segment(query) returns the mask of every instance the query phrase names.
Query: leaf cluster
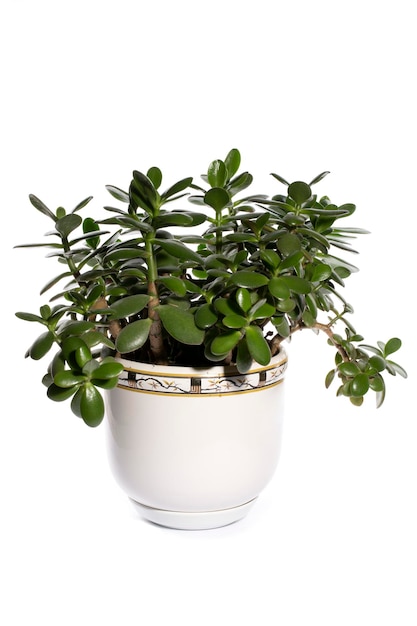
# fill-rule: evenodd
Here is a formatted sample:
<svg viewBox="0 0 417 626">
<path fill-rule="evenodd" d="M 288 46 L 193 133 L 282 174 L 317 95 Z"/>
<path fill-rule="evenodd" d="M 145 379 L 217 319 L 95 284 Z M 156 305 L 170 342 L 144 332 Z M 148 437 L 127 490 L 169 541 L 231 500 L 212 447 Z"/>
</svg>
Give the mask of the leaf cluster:
<svg viewBox="0 0 417 626">
<path fill-rule="evenodd" d="M 314 194 L 314 188 L 329 172 L 322 172 L 309 183 L 301 181 L 289 182 L 275 172 L 271 176 L 287 189 L 285 194 L 243 194 L 254 182 L 250 172 L 239 172 L 242 157 L 237 149 L 232 149 L 225 158 L 212 161 L 198 185 L 188 176 L 162 190 L 163 172 L 154 165 L 145 173 L 134 170 L 127 191 L 110 184 L 106 188 L 118 206 L 104 206 L 105 214 L 99 219 L 80 214 L 92 199 L 88 197 L 68 212 L 61 206 L 54 212 L 33 194 L 29 198 L 33 207 L 53 222 L 42 242 L 17 247 L 45 247 L 64 269 L 48 281 L 40 293 L 56 290 L 38 314 L 19 312 L 18 318 L 43 325 L 43 331 L 26 352 L 26 356 L 40 360 L 55 346 L 56 350 L 43 381 L 52 400 L 71 399 L 71 410 L 92 427 L 103 419 L 104 405 L 100 390 L 114 387 L 122 368 L 117 356 L 150 362 L 199 366 L 214 363 L 234 363 L 242 374 L 250 368 L 253 361 L 266 366 L 282 342 L 303 328 L 325 333 L 336 352 L 334 369 L 326 377 L 326 387 L 336 378 L 341 379 L 337 394 L 347 396 L 357 406 L 369 390 L 376 391 L 378 407 L 386 395 L 383 373 L 406 375 L 402 367 L 386 358 L 402 345 L 398 338 L 375 347 L 364 344 L 348 319 L 354 310 L 342 294 L 347 278 L 359 269 L 344 257 L 344 252 L 355 253 L 351 241 L 368 231 L 343 224 L 357 209 L 351 202 L 336 206 L 327 196 Z"/>
</svg>

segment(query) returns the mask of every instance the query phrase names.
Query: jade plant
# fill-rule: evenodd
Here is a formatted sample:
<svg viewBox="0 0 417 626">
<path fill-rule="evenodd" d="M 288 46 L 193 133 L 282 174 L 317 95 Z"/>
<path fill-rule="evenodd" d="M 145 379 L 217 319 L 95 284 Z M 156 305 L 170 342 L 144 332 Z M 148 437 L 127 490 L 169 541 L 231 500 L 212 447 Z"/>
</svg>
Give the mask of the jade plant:
<svg viewBox="0 0 417 626">
<path fill-rule="evenodd" d="M 335 352 L 334 364 L 325 379 L 326 388 L 337 379 L 337 394 L 348 398 L 359 407 L 368 391 L 376 392 L 377 407 L 382 404 L 385 394 L 384 374 L 407 376 L 405 370 L 390 358 L 402 345 L 398 337 L 369 346 L 348 319 L 354 310 L 341 293 L 347 279 L 358 268 L 338 255 L 353 251 L 350 240 L 368 231 L 343 225 L 343 221 L 355 212 L 355 204 L 334 205 L 325 194 L 319 198 L 313 190 L 329 172 L 323 172 L 308 183 L 297 181 L 289 183 L 278 174 L 271 174 L 285 193 L 274 195 L 244 193 L 254 181 L 250 172 L 240 172 L 240 152 L 233 148 L 224 159 L 211 162 L 199 185 L 189 176 L 162 190 L 162 171 L 156 166 L 143 173 L 135 170 L 127 191 L 110 184 L 106 188 L 118 206 L 106 206 L 101 218 L 80 216 L 92 198 L 86 198 L 70 211 L 60 207 L 53 211 L 34 195 L 29 196 L 31 204 L 53 224 L 44 241 L 16 247 L 47 247 L 63 269 L 43 287 L 40 294 L 57 290 L 38 313 L 17 312 L 17 318 L 41 324 L 43 331 L 25 353 L 36 361 L 56 349 L 43 380 L 49 398 L 55 401 L 71 399 L 71 410 L 91 426 L 99 425 L 105 412 L 101 390 L 115 387 L 123 367 L 118 357 L 150 363 L 200 366 L 234 364 L 242 375 L 256 362 L 265 367 L 284 341 L 303 328 L 323 334 Z"/>
</svg>

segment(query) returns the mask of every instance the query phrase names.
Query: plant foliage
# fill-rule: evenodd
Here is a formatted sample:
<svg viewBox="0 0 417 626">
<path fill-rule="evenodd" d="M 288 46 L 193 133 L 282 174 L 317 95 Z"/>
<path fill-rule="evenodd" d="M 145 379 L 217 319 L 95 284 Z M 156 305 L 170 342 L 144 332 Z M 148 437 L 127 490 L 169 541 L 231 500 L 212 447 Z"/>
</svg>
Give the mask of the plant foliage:
<svg viewBox="0 0 417 626">
<path fill-rule="evenodd" d="M 65 269 L 49 280 L 40 293 L 58 289 L 38 313 L 17 312 L 20 319 L 41 324 L 42 330 L 25 355 L 40 360 L 55 346 L 56 350 L 43 379 L 49 399 L 60 401 L 70 398 L 72 411 L 92 427 L 100 423 L 104 414 L 104 404 L 100 390 L 114 387 L 123 368 L 116 356 L 149 362 L 198 366 L 213 363 L 235 363 L 241 373 L 247 372 L 253 360 L 265 366 L 284 341 L 303 328 L 326 334 L 328 343 L 335 349 L 335 364 L 326 378 L 326 386 L 338 379 L 337 395 L 347 396 L 354 405 L 361 405 L 368 390 L 375 391 L 379 407 L 385 396 L 384 374 L 407 376 L 403 368 L 390 359 L 402 344 L 396 337 L 376 346 L 366 345 L 347 318 L 354 310 L 341 294 L 346 280 L 358 268 L 343 258 L 344 251 L 354 252 L 350 241 L 367 230 L 342 225 L 355 211 L 355 204 L 336 205 L 326 196 L 318 197 L 312 190 L 329 172 L 322 172 L 309 183 L 301 181 L 287 182 L 280 174 L 271 174 L 287 193 L 274 195 L 241 195 L 253 182 L 250 172 L 239 172 L 241 156 L 235 148 L 223 159 L 211 162 L 199 186 L 188 176 L 161 191 L 163 176 L 160 168 L 153 166 L 145 173 L 134 171 L 127 191 L 110 184 L 106 188 L 118 206 L 104 206 L 106 213 L 99 219 L 80 215 L 92 198 L 81 201 L 71 212 L 60 207 L 54 212 L 35 196 L 30 194 L 30 204 L 53 223 L 46 241 L 17 247 L 46 247 Z"/>
</svg>

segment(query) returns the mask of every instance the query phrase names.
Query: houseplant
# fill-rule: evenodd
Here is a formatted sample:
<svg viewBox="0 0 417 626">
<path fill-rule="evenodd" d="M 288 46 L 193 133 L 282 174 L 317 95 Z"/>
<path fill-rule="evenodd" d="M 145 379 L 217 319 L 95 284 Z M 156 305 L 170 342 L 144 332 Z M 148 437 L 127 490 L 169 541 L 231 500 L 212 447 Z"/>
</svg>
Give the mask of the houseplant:
<svg viewBox="0 0 417 626">
<path fill-rule="evenodd" d="M 65 269 L 46 284 L 41 294 L 55 288 L 58 292 L 36 313 L 16 312 L 20 319 L 40 323 L 44 329 L 25 354 L 36 361 L 57 348 L 43 379 L 49 398 L 55 401 L 71 399 L 71 410 L 89 426 L 98 426 L 106 412 L 102 389 L 112 397 L 131 384 L 136 362 L 142 365 L 133 376 L 133 386 L 149 393 L 167 391 L 175 398 L 186 391 L 176 386 L 188 366 L 196 371 L 188 377 L 200 393 L 202 371 L 218 380 L 219 370 L 227 371 L 227 386 L 246 384 L 253 370 L 265 381 L 269 370 L 282 376 L 286 361 L 282 342 L 304 328 L 323 334 L 335 352 L 334 365 L 325 378 L 326 387 L 338 380 L 337 394 L 360 406 L 367 392 L 375 392 L 378 407 L 385 398 L 384 374 L 407 376 L 402 367 L 391 360 L 391 356 L 402 344 L 397 337 L 375 346 L 365 344 L 348 319 L 353 310 L 340 292 L 349 276 L 358 269 L 332 250 L 352 251 L 350 240 L 367 231 L 342 224 L 356 210 L 353 204 L 334 205 L 326 195 L 319 199 L 312 189 L 329 173 L 323 172 L 308 184 L 300 181 L 289 183 L 277 174 L 271 174 L 286 191 L 285 195 L 241 194 L 253 184 L 249 172 L 240 173 L 240 152 L 233 148 L 224 159 L 211 162 L 200 186 L 189 176 L 161 191 L 162 172 L 153 166 L 145 174 L 135 170 L 127 192 L 110 184 L 107 189 L 119 206 L 107 206 L 103 218 L 80 217 L 91 197 L 81 202 L 70 212 L 61 207 L 52 212 L 38 197 L 30 195 L 31 204 L 53 222 L 46 241 L 17 247 L 47 247 Z M 156 421 L 154 403 L 146 408 Z M 162 367 L 162 379 L 150 373 Z M 165 381 L 175 371 L 174 381 Z M 169 405 L 164 405 L 163 411 L 170 413 Z M 109 399 L 109 414 L 114 412 Z M 220 395 L 217 388 L 210 396 Z"/>
</svg>

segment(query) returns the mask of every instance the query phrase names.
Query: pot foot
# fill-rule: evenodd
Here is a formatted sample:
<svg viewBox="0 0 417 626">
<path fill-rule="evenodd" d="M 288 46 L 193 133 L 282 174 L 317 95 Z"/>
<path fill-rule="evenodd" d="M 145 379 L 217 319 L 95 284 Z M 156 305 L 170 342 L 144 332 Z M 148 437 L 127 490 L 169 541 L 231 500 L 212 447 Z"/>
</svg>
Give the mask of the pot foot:
<svg viewBox="0 0 417 626">
<path fill-rule="evenodd" d="M 205 530 L 219 528 L 236 522 L 245 517 L 248 512 L 258 498 L 255 498 L 250 501 L 239 506 L 227 509 L 211 511 L 197 512 L 182 512 L 159 509 L 147 506 L 130 499 L 135 508 L 143 518 L 155 524 L 173 529 L 184 530 Z"/>
</svg>

